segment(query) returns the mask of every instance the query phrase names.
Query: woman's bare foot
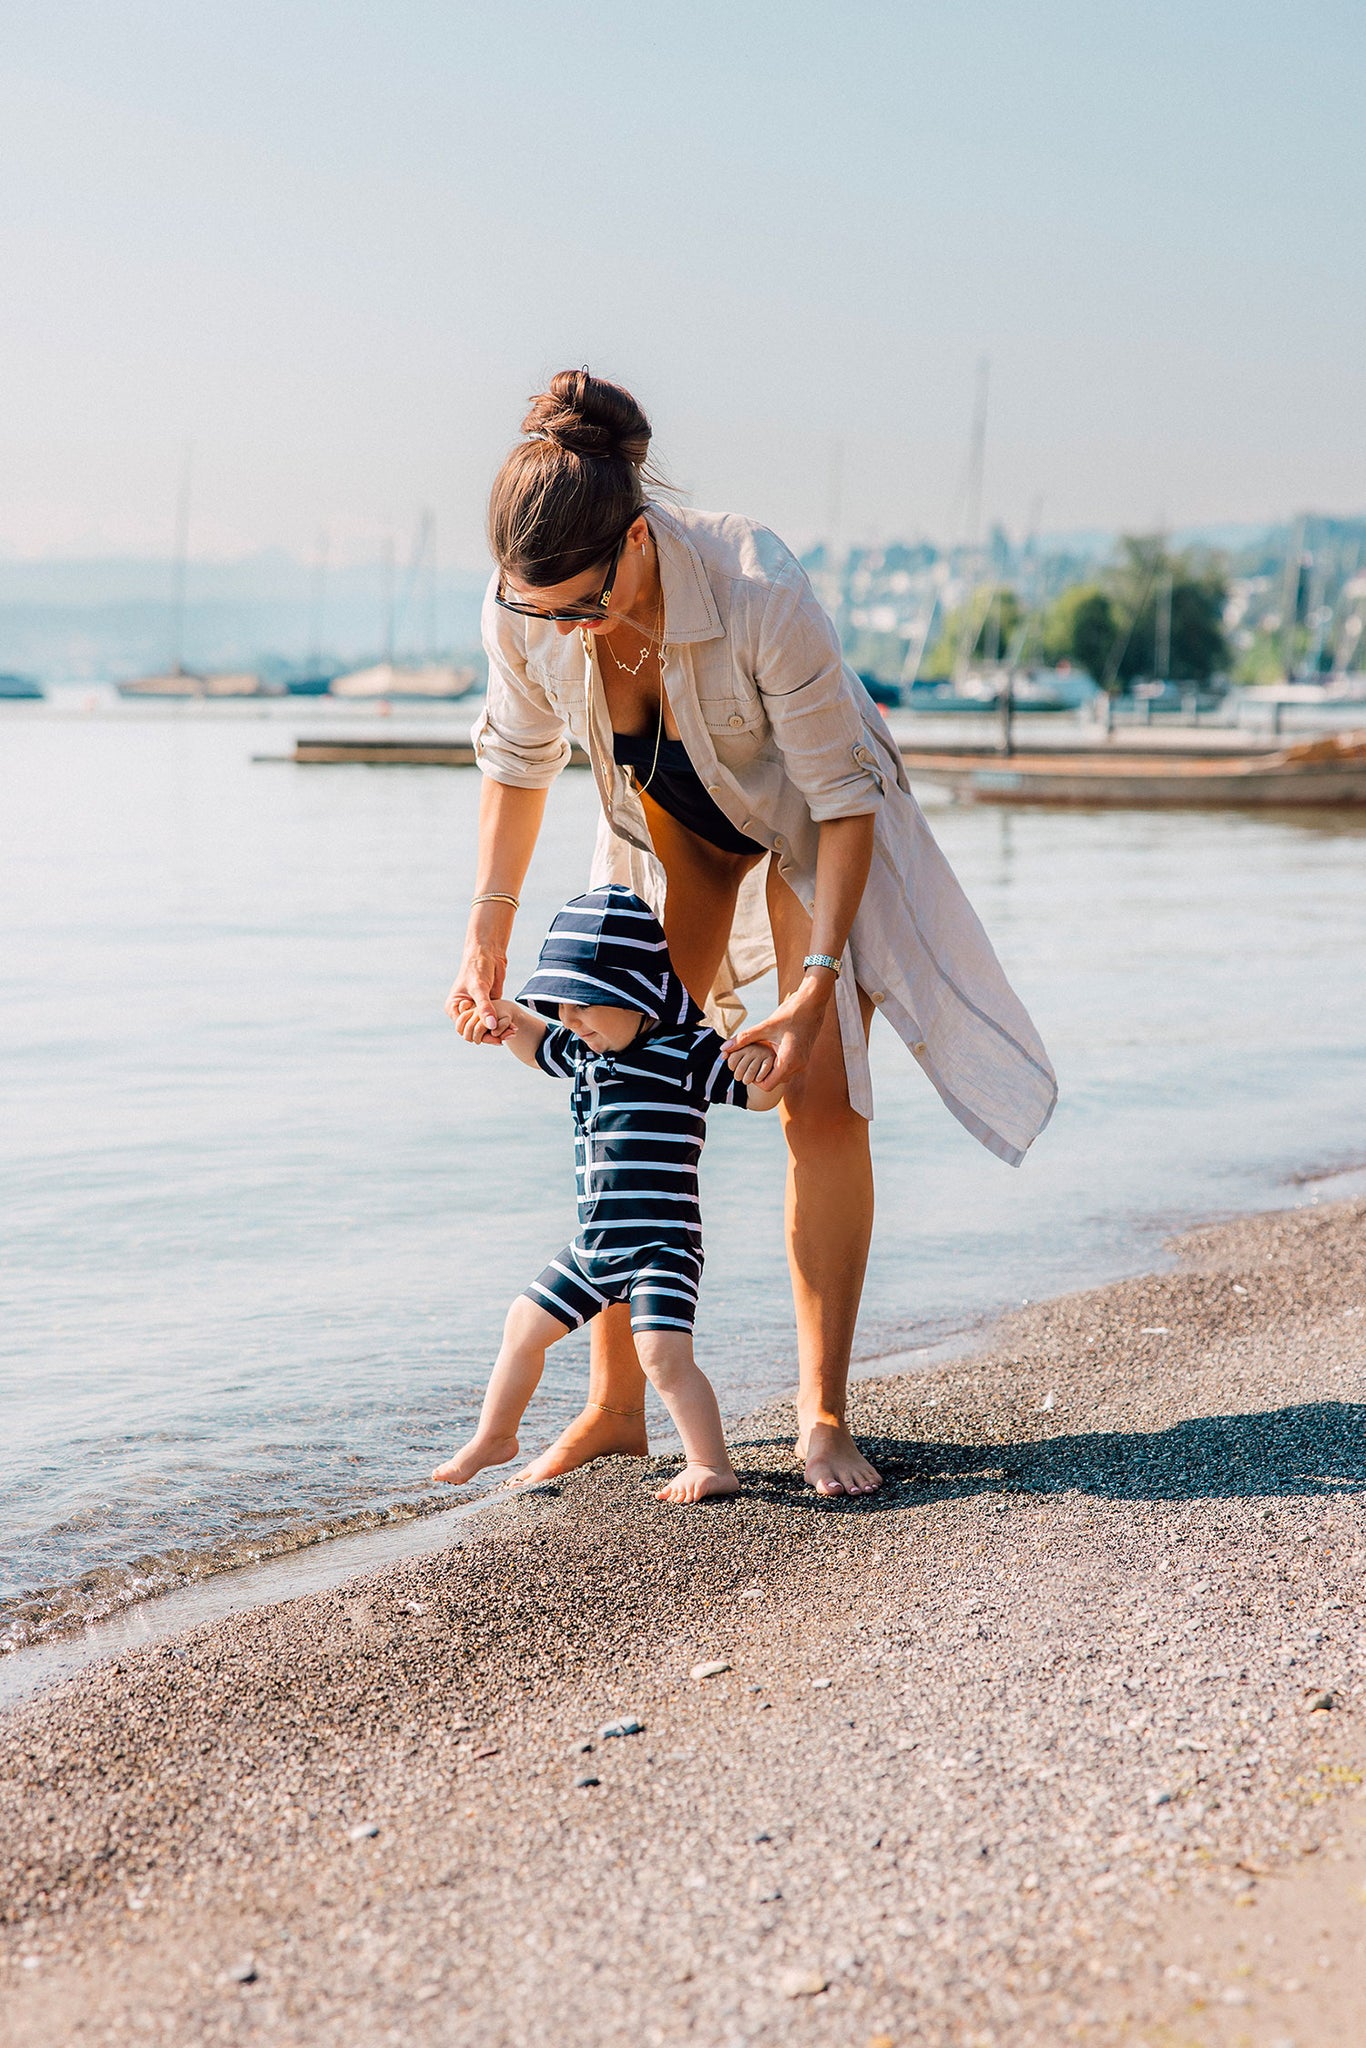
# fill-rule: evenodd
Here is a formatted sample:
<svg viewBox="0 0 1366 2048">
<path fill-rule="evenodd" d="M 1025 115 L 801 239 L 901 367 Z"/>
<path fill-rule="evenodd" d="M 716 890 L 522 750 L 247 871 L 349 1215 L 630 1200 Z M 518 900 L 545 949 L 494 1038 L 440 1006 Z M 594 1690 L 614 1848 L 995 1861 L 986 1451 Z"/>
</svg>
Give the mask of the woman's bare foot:
<svg viewBox="0 0 1366 2048">
<path fill-rule="evenodd" d="M 478 1434 L 446 1463 L 434 1469 L 431 1476 L 434 1481 L 462 1485 L 488 1466 L 506 1463 L 516 1456 L 519 1446 L 517 1436 L 485 1437 Z"/>
<path fill-rule="evenodd" d="M 552 1445 L 509 1482 L 513 1486 L 529 1484 L 564 1474 L 605 1455 L 648 1456 L 648 1446 L 644 1410 L 626 1416 L 590 1403 Z"/>
<path fill-rule="evenodd" d="M 715 1467 L 689 1462 L 676 1476 L 657 1492 L 658 1500 L 677 1503 L 695 1503 L 704 1499 L 733 1496 L 739 1492 L 739 1479 L 731 1466 Z"/>
<path fill-rule="evenodd" d="M 813 1425 L 798 1439 L 797 1455 L 805 1461 L 805 1481 L 821 1496 L 857 1496 L 871 1493 L 880 1487 L 881 1479 L 875 1467 L 861 1454 L 845 1425 L 819 1423 Z"/>
</svg>

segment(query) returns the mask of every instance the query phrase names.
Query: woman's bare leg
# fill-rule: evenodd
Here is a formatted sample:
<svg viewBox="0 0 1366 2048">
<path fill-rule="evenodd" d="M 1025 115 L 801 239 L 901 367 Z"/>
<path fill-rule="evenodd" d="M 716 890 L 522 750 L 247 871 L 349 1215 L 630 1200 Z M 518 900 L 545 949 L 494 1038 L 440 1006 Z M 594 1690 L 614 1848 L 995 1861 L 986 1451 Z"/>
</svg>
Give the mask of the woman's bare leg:
<svg viewBox="0 0 1366 2048">
<path fill-rule="evenodd" d="M 654 846 L 668 878 L 664 926 L 674 968 L 696 1001 L 703 1004 L 712 987 L 728 944 L 740 882 L 761 855 L 729 855 L 709 845 L 661 810 L 645 792 L 642 798 Z M 631 1333 L 629 1307 L 618 1303 L 599 1314 L 592 1323 L 589 1396 L 585 1408 L 550 1447 L 518 1476 L 522 1484 L 561 1474 L 603 1455 L 646 1455 L 645 1378 Z"/>
<path fill-rule="evenodd" d="M 807 1071 L 788 1084 L 780 1109 L 789 1151 L 786 1203 L 786 1232 L 798 1337 L 799 1383 L 799 1454 L 806 1462 L 806 1481 L 822 1494 L 860 1494 L 880 1484 L 876 1470 L 855 1446 L 845 1422 L 847 1378 L 873 1222 L 873 1188 L 868 1121 L 850 1107 L 836 1005 L 831 1001 Z M 810 941 L 810 918 L 797 898 L 771 865 L 767 893 L 782 998 L 799 986 Z M 865 1034 L 870 1026 L 873 1005 L 859 991 Z"/>
</svg>

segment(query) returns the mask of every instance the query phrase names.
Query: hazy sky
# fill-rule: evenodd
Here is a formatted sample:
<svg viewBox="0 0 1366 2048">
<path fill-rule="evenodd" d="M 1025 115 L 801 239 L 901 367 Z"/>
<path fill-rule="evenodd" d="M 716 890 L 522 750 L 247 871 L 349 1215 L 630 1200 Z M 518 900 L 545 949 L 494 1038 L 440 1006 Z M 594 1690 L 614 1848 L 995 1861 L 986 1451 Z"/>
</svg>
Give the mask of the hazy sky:
<svg viewBox="0 0 1366 2048">
<path fill-rule="evenodd" d="M 826 527 L 835 494 L 843 539 L 952 532 L 961 493 L 976 358 L 992 360 L 985 509 L 1018 530 L 1040 499 L 1045 529 L 1268 519 L 1300 508 L 1366 511 L 1366 9 L 1361 0 L 936 0 L 837 6 L 814 0 L 558 5 L 492 0 L 6 0 L 0 51 L 1 249 L 7 310 L 0 346 L 0 549 L 22 553 L 166 552 L 182 444 L 194 441 L 194 547 L 206 555 L 311 545 L 325 527 L 336 551 L 360 555 L 434 505 L 446 558 L 477 564 L 486 484 L 533 391 L 554 368 L 583 363 L 631 384 L 655 421 L 657 452 L 696 503 L 751 512 L 801 543 Z"/>
</svg>

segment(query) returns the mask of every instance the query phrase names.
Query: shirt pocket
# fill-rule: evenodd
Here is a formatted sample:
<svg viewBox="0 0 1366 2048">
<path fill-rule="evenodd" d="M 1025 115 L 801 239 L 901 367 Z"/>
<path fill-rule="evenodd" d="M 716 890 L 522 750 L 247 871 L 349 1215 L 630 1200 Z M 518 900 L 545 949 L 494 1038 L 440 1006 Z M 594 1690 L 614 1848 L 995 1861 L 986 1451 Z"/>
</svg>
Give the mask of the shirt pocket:
<svg viewBox="0 0 1366 2048">
<path fill-rule="evenodd" d="M 767 737 L 770 727 L 766 710 L 756 685 L 747 678 L 734 674 L 724 685 L 698 686 L 698 705 L 703 721 L 714 740 L 740 742 L 761 740 Z"/>
</svg>

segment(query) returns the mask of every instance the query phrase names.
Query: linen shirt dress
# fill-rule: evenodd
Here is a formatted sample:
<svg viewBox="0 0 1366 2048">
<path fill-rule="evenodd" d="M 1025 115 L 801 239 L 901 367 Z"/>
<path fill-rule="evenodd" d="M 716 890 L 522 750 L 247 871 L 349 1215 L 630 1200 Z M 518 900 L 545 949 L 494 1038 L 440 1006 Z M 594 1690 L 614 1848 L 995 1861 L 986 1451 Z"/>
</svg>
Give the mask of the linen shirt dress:
<svg viewBox="0 0 1366 2048">
<path fill-rule="evenodd" d="M 873 1112 L 871 1077 L 855 987 L 862 988 L 890 1022 L 955 1117 L 994 1155 L 1017 1165 L 1052 1114 L 1058 1086 L 1044 1046 L 909 788 L 900 754 L 867 691 L 843 660 L 837 632 L 795 556 L 772 532 L 747 518 L 650 504 L 644 509 L 657 549 L 664 601 L 663 683 L 677 728 L 705 787 L 738 831 L 762 844 L 808 912 L 813 906 L 819 824 L 829 818 L 875 814 L 874 860 L 835 991 L 851 1105 L 866 1118 Z M 603 807 L 590 883 L 622 882 L 662 915 L 665 883 L 637 793 L 613 757 L 612 732 L 593 640 L 507 611 L 495 604 L 496 574 L 484 602 L 483 633 L 489 660 L 488 698 L 474 728 L 475 755 L 483 773 L 510 787 L 546 788 L 569 763 L 572 739 L 587 752 Z M 760 861 L 742 884 L 726 959 L 705 1007 L 723 1035 L 739 1029 L 746 1014 L 736 992 L 775 964 Z"/>
</svg>

